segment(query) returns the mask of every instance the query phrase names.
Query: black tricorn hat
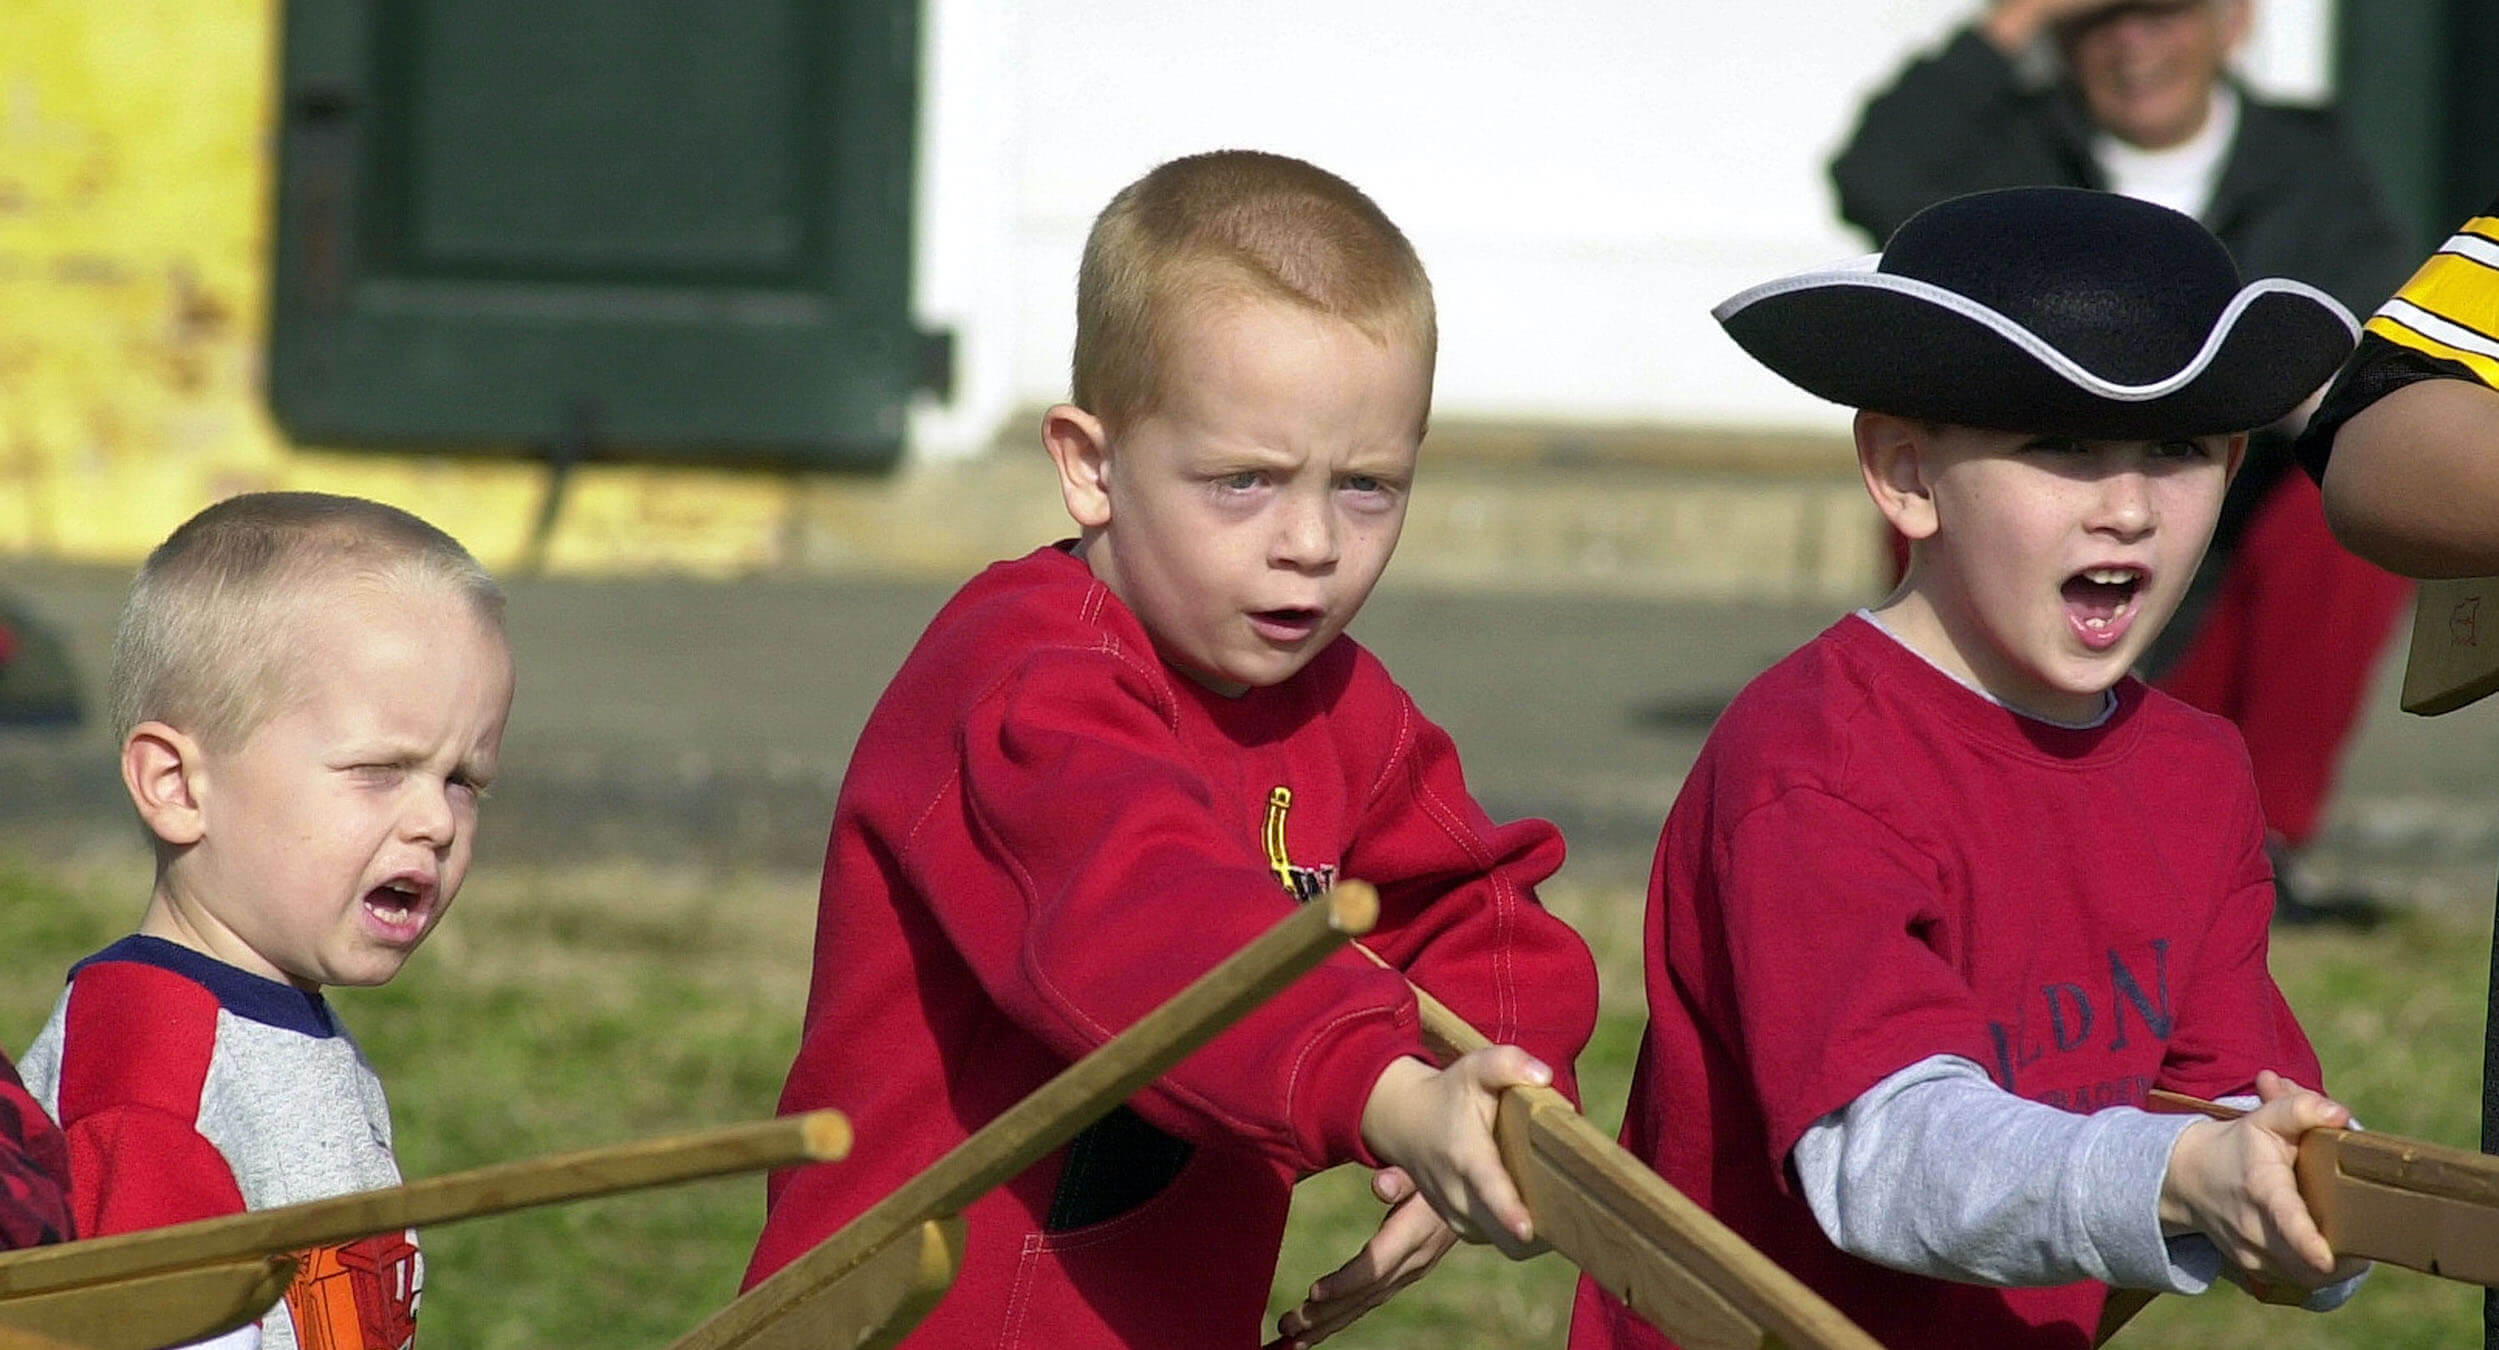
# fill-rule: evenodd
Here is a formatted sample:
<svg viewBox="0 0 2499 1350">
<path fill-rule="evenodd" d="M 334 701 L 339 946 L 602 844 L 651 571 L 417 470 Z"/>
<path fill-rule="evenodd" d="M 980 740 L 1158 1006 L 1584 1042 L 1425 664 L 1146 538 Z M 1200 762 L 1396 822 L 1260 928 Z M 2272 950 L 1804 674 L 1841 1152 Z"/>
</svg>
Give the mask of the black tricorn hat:
<svg viewBox="0 0 2499 1350">
<path fill-rule="evenodd" d="M 2164 207 L 2102 191 L 2041 187 L 1984 191 L 1935 204 L 1902 224 L 1881 254 L 1756 285 L 1719 304 L 1712 313 L 1748 354 L 1812 394 L 1852 407 L 1975 427 L 2096 439 L 2137 440 L 2238 432 L 2270 424 L 2293 410 L 2333 374 L 2357 340 L 2358 324 L 2335 300 L 2310 286 L 2286 279 L 2242 280 L 2224 245 L 2192 218 Z"/>
</svg>

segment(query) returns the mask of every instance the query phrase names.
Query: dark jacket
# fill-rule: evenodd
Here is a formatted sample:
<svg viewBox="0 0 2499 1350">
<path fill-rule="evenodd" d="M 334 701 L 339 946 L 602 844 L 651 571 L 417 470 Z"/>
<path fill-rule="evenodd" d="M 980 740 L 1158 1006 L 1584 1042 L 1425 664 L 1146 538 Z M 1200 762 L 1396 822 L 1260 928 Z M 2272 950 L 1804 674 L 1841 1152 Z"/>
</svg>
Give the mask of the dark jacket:
<svg viewBox="0 0 2499 1350">
<path fill-rule="evenodd" d="M 1830 167 L 1842 217 L 1866 232 L 1878 247 L 1907 217 L 1936 201 L 1974 191 L 2025 185 L 2107 186 L 2090 152 L 2091 126 L 2076 94 L 2066 87 L 2026 87 L 2011 62 L 1973 29 L 1964 29 L 1941 51 L 1911 63 L 1892 86 L 1869 102 L 1854 134 Z M 2410 272 L 2415 254 L 2384 205 L 2374 176 L 2345 139 L 2330 112 L 2258 101 L 2243 90 L 2240 126 L 2203 221 L 2228 246 L 2246 277 L 2283 276 L 2318 286 L 2363 318 L 2385 300 Z"/>
</svg>

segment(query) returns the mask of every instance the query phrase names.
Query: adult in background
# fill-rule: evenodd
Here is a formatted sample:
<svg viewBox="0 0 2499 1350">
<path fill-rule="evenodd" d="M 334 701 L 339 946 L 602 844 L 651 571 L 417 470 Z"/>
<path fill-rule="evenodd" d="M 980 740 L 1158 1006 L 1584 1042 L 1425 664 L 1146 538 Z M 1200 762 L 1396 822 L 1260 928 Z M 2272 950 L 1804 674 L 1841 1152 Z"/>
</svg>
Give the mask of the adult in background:
<svg viewBox="0 0 2499 1350">
<path fill-rule="evenodd" d="M 2250 0 L 1998 0 L 1938 51 L 1914 61 L 1864 109 L 1859 126 L 1831 167 L 1842 216 L 1880 246 L 1909 215 L 1941 199 L 2003 186 L 2060 185 L 2107 189 L 2190 213 L 2222 239 L 2246 276 L 2285 276 L 2319 287 L 2359 314 L 2374 310 L 2409 273 L 2413 259 L 2368 170 L 2325 111 L 2258 100 L 2227 69 L 2250 24 Z M 2328 531 L 2314 484 L 2291 468 L 2288 446 L 2306 410 L 2256 437 L 2229 494 L 2197 585 L 2143 665 L 2165 691 L 2235 722 L 2249 747 L 2280 880 L 2277 916 L 2284 921 L 2372 918 L 2367 905 L 2304 899 L 2283 866 L 2312 838 L 2379 654 L 2410 590 L 2407 583 L 2343 550 Z"/>
</svg>

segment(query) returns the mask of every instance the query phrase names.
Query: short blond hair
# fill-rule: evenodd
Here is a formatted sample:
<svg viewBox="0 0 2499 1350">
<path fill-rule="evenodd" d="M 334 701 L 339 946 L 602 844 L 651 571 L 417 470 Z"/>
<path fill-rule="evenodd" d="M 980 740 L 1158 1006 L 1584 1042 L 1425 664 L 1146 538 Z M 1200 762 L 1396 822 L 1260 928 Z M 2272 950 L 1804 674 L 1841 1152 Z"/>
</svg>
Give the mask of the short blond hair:
<svg viewBox="0 0 2499 1350">
<path fill-rule="evenodd" d="M 195 514 L 153 551 L 140 570 L 116 626 L 107 694 L 117 743 L 141 722 L 164 721 L 217 750 L 241 744 L 292 695 L 297 654 L 293 633 L 317 587 L 348 580 L 390 588 L 439 587 L 465 599 L 480 618 L 500 633 L 505 601 L 500 586 L 452 536 L 402 509 L 358 498 L 303 492 L 271 492 L 230 497 Z"/>
<path fill-rule="evenodd" d="M 1436 318 L 1429 280 L 1411 243 L 1376 205 L 1349 182 L 1303 161 L 1264 152 L 1232 150 L 1194 155 L 1164 163 L 1118 193 L 1096 219 L 1086 242 L 1079 275 L 1072 401 L 1114 428 L 1155 410 L 1183 323 L 1216 302 L 1244 299 L 1282 301 L 1351 323 L 1379 343 L 1409 342 L 1423 355 L 1427 380 L 1436 355 Z"/>
</svg>

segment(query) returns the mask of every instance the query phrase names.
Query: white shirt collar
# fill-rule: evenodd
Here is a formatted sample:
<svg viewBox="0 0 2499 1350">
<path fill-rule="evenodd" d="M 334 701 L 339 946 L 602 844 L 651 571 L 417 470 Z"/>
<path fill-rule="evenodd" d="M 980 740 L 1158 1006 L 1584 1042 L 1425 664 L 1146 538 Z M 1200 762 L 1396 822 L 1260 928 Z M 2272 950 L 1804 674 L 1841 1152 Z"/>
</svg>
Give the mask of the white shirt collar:
<svg viewBox="0 0 2499 1350">
<path fill-rule="evenodd" d="M 2112 191 L 2174 209 L 2200 219 L 2210 204 L 2239 122 L 2242 101 L 2234 88 L 2226 80 L 2215 85 L 2204 125 L 2186 141 L 2167 149 L 2149 150 L 2133 146 L 2104 131 L 2094 132 L 2090 148 Z"/>
</svg>

